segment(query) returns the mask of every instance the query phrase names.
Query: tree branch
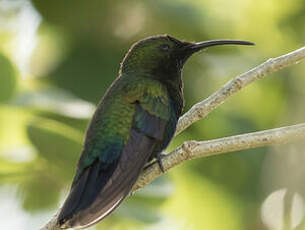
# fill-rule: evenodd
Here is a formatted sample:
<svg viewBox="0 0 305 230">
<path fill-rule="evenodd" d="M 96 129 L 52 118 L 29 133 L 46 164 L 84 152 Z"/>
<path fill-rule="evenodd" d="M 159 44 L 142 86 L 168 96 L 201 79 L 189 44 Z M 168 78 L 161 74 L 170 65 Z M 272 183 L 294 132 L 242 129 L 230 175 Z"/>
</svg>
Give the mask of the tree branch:
<svg viewBox="0 0 305 230">
<path fill-rule="evenodd" d="M 238 135 L 222 138 L 204 141 L 186 141 L 184 144 L 162 158 L 163 167 L 166 171 L 188 160 L 216 155 L 223 153 L 227 153 L 235 151 L 271 145 L 274 144 L 282 144 L 294 142 L 301 139 L 305 139 L 305 123 L 300 124 L 251 133 Z M 144 170 L 133 189 L 134 191 L 145 186 L 162 174 L 162 173 L 157 163 L 154 163 Z"/>
<path fill-rule="evenodd" d="M 196 104 L 180 118 L 177 127 L 176 132 L 176 136 L 193 123 L 206 117 L 209 113 L 215 109 L 220 105 L 230 96 L 243 88 L 254 81 L 263 78 L 269 74 L 277 71 L 283 68 L 296 64 L 300 61 L 305 58 L 305 47 L 304 47 L 276 58 L 271 58 L 265 62 L 254 68 L 234 78 L 228 82 L 221 88 L 213 94 L 201 102 Z"/>
<path fill-rule="evenodd" d="M 300 139 L 305 138 L 305 123 L 290 126 L 263 131 L 239 135 L 217 139 L 199 142 L 195 141 L 188 141 L 169 154 L 162 158 L 163 166 L 166 171 L 187 160 L 240 150 L 259 147 L 274 144 L 289 143 Z M 205 117 L 225 101 L 230 96 L 254 81 L 264 77 L 283 68 L 296 64 L 300 61 L 305 58 L 305 47 L 304 47 L 276 58 L 272 58 L 251 70 L 232 79 L 221 88 L 205 100 L 196 104 L 179 119 L 175 135 L 177 135 L 193 123 Z M 134 191 L 145 186 L 162 174 L 158 165 L 155 163 L 145 169 L 139 178 L 132 191 Z M 56 230 L 60 229 L 56 225 L 57 214 L 55 214 L 51 220 L 39 230 Z"/>
</svg>

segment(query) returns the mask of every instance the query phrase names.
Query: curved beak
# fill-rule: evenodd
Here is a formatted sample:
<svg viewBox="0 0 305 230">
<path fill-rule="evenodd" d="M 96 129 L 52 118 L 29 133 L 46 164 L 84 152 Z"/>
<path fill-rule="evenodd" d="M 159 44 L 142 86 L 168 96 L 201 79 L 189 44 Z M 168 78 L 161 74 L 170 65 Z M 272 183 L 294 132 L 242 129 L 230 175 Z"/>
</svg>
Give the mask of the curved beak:
<svg viewBox="0 0 305 230">
<path fill-rule="evenodd" d="M 183 65 L 190 56 L 196 52 L 197 52 L 203 49 L 211 46 L 224 45 L 256 45 L 253 43 L 248 41 L 236 40 L 209 40 L 211 41 L 197 42 L 199 43 L 182 42 L 182 47 L 178 50 L 179 54 L 179 56 L 178 54 L 180 66 L 184 66 Z"/>
<path fill-rule="evenodd" d="M 209 40 L 211 41 L 207 41 L 196 43 L 192 43 L 186 47 L 189 50 L 193 53 L 194 52 L 196 52 L 208 47 L 212 46 L 223 45 L 254 45 L 254 43 L 248 41 L 236 40 Z"/>
</svg>

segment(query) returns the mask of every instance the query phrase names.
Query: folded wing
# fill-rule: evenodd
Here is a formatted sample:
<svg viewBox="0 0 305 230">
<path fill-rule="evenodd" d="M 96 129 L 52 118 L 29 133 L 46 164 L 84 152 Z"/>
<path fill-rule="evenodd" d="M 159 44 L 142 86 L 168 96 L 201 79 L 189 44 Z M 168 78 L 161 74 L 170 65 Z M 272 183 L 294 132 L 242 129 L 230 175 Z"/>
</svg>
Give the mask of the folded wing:
<svg viewBox="0 0 305 230">
<path fill-rule="evenodd" d="M 81 173 L 78 180 L 73 183 L 69 196 L 65 202 L 58 219 L 59 225 L 63 228 L 73 227 L 74 228 L 85 228 L 99 221 L 111 213 L 122 201 L 129 193 L 135 183 L 148 159 L 154 154 L 155 146 L 159 144 L 163 137 L 167 124 L 167 120 L 159 118 L 144 110 L 140 103 L 136 101 L 135 112 L 132 127 L 130 131 L 130 136 L 127 142 L 122 148 L 120 152 L 120 157 L 110 162 L 105 162 L 102 157 L 96 158 L 94 162 Z M 117 147 L 112 149 L 117 152 Z"/>
</svg>

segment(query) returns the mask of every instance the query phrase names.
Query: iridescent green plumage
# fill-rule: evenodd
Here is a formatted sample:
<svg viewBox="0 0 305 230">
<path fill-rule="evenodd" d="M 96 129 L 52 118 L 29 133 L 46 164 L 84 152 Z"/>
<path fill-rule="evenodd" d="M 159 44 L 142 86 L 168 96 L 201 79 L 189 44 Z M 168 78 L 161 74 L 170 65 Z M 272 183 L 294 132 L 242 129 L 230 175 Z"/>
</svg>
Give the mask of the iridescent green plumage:
<svg viewBox="0 0 305 230">
<path fill-rule="evenodd" d="M 122 63 L 119 76 L 108 90 L 97 109 L 87 131 L 86 139 L 81 157 L 79 161 L 77 172 L 72 185 L 70 193 L 58 217 L 58 223 L 61 228 L 85 228 L 97 222 L 112 212 L 129 193 L 146 163 L 167 147 L 175 132 L 177 122 L 183 107 L 183 97 L 181 72 L 184 62 L 195 52 L 207 46 L 222 44 L 242 44 L 247 45 L 251 43 L 240 41 L 212 41 L 205 43 L 195 43 L 183 42 L 169 36 L 165 35 L 145 39 L 132 46 Z"/>
<path fill-rule="evenodd" d="M 120 156 L 112 153 L 114 151 L 105 151 L 113 145 L 120 146 L 117 151 L 121 151 L 122 147 L 127 143 L 134 118 L 137 122 L 138 128 L 141 129 L 140 125 L 147 125 L 142 119 L 141 114 L 135 113 L 136 111 L 137 102 L 139 102 L 143 110 L 151 115 L 161 119 L 167 120 L 169 117 L 169 99 L 166 89 L 161 83 L 141 77 L 134 77 L 130 78 L 123 75 L 117 79 L 117 80 L 107 93 L 104 99 L 95 114 L 88 130 L 84 151 L 81 159 L 79 163 L 78 174 L 80 174 L 84 168 L 88 167 L 98 156 L 105 162 L 110 161 Z"/>
</svg>

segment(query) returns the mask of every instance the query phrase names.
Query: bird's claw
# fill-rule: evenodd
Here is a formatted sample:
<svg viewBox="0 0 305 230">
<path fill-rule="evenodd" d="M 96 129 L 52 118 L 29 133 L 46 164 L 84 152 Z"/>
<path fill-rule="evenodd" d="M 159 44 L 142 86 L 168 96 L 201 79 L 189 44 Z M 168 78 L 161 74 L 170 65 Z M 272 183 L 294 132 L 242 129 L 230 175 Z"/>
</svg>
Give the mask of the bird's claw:
<svg viewBox="0 0 305 230">
<path fill-rule="evenodd" d="M 152 162 L 151 162 L 147 164 L 144 166 L 144 170 L 148 168 L 157 162 L 158 165 L 162 173 L 165 173 L 165 170 L 162 162 L 162 158 L 166 155 L 161 153 L 158 154 L 153 158 L 157 160 Z"/>
<path fill-rule="evenodd" d="M 166 156 L 164 155 L 166 154 L 158 153 L 156 157 L 157 162 L 162 173 L 165 173 L 165 170 L 162 162 L 162 158 Z"/>
</svg>

